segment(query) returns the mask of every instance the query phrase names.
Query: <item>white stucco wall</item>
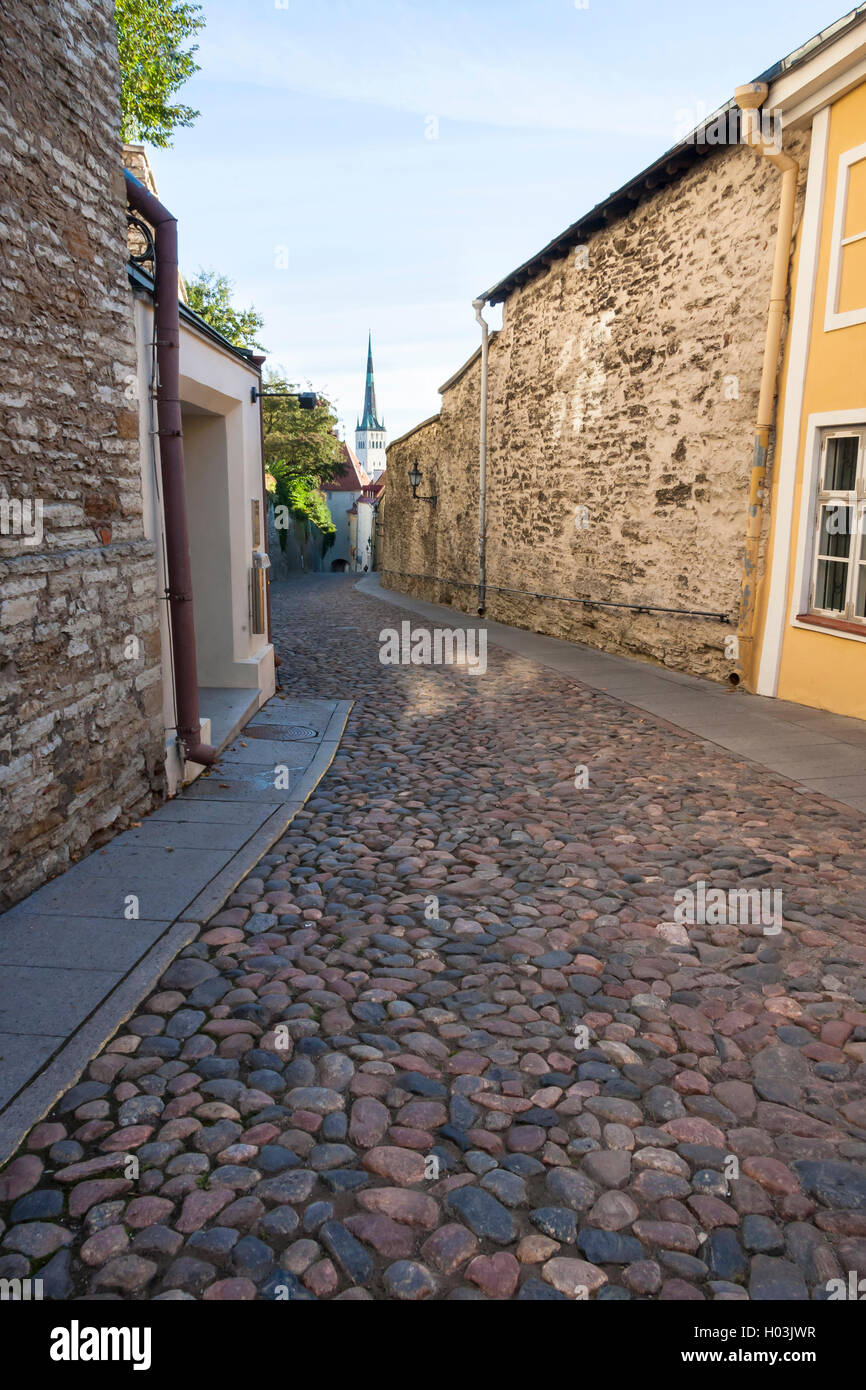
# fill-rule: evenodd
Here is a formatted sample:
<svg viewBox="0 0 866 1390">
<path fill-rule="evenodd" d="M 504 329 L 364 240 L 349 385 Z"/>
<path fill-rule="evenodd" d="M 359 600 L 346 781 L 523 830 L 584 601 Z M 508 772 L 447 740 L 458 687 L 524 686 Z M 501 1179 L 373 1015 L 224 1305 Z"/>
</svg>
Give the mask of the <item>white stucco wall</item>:
<svg viewBox="0 0 866 1390">
<path fill-rule="evenodd" d="M 357 513 L 356 538 L 355 542 L 356 552 L 354 559 L 353 568 L 359 572 L 363 572 L 365 565 L 372 571 L 372 538 L 374 511 L 374 505 L 362 499 L 358 502 Z"/>
<path fill-rule="evenodd" d="M 262 488 L 259 405 L 251 403 L 251 387 L 259 383 L 256 370 L 204 334 L 181 321 L 180 387 L 184 416 L 185 473 L 194 599 L 199 686 L 258 690 L 260 705 L 275 691 L 274 652 L 266 636 L 251 632 L 250 579 L 253 546 L 251 501 L 258 498 L 264 529 L 266 508 Z M 135 317 L 139 380 L 141 461 L 146 534 L 156 541 L 160 593 L 163 597 L 164 545 L 157 441 L 151 433 L 150 394 L 152 306 L 144 296 L 135 295 Z M 160 634 L 163 659 L 163 712 L 170 784 L 176 785 L 180 771 L 175 748 L 173 696 L 167 604 L 162 601 Z M 203 736 L 210 736 L 203 708 Z"/>
<path fill-rule="evenodd" d="M 330 512 L 336 528 L 334 544 L 329 550 L 326 557 L 326 568 L 330 569 L 333 562 L 343 558 L 352 567 L 350 530 L 348 513 L 361 494 L 360 489 L 356 491 L 326 491 Z"/>
</svg>

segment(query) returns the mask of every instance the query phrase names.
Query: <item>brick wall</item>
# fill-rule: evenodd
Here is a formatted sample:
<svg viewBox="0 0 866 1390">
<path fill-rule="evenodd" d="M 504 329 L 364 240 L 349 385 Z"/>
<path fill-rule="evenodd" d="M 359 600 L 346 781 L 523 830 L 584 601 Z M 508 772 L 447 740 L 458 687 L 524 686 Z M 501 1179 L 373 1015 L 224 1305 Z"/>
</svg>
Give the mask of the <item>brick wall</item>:
<svg viewBox="0 0 866 1390">
<path fill-rule="evenodd" d="M 731 614 L 732 623 L 628 612 L 487 592 L 487 615 L 500 621 L 722 679 L 733 665 L 724 655 L 724 640 L 736 627 L 749 479 L 776 226 L 780 176 L 747 148 L 719 148 L 590 239 L 586 254 L 573 253 L 509 295 L 490 354 L 488 493 L 488 582 L 505 588 Z M 389 449 L 381 566 L 385 584 L 474 612 L 475 591 L 450 581 L 477 577 L 479 362 L 476 358 L 443 394 L 441 416 Z M 425 476 L 421 491 L 438 493 L 438 509 L 412 502 L 405 472 L 415 458 Z M 786 136 L 786 145 L 801 161 L 801 198 L 808 148 L 806 135 Z M 411 573 L 442 576 L 435 582 L 410 577 Z"/>
<path fill-rule="evenodd" d="M 42 502 L 42 538 L 18 534 L 7 504 L 0 556 L 0 907 L 15 901 L 153 804 L 162 787 L 163 740 L 155 568 L 152 545 L 144 539 L 132 309 L 125 271 L 126 237 L 112 0 L 68 0 L 61 6 L 13 0 L 4 7 L 0 64 L 0 258 L 0 344 L 0 503 Z"/>
</svg>

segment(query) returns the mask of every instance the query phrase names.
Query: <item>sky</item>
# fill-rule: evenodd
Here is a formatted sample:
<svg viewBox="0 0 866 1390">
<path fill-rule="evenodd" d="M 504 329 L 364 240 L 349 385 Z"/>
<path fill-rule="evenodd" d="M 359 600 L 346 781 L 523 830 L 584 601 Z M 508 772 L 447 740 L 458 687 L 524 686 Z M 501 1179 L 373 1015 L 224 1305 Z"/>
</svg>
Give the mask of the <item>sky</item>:
<svg viewBox="0 0 866 1390">
<path fill-rule="evenodd" d="M 200 71 L 177 97 L 202 112 L 192 128 L 175 131 L 172 149 L 149 151 L 160 196 L 178 218 L 182 271 L 213 269 L 233 279 L 237 304 L 254 304 L 266 321 L 261 335 L 271 367 L 329 397 L 349 432 L 362 408 L 368 330 L 372 333 L 379 409 L 392 440 L 439 410 L 438 388 L 476 349 L 480 334 L 470 302 L 675 143 L 734 92 L 845 12 L 844 0 L 787 0 L 780 6 L 741 0 L 378 0 L 202 0 L 207 26 L 198 38 Z M 487 313 L 495 326 L 502 310 Z"/>
</svg>

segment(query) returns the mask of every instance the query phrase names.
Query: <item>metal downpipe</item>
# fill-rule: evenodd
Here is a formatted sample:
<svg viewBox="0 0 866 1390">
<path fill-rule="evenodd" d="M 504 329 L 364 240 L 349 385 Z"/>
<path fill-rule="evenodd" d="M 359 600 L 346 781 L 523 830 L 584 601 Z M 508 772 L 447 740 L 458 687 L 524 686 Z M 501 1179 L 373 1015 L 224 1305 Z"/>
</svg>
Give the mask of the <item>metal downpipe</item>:
<svg viewBox="0 0 866 1390">
<path fill-rule="evenodd" d="M 485 299 L 477 299 L 472 302 L 476 318 L 482 330 L 481 353 L 480 410 L 478 559 L 478 594 L 477 611 L 482 617 L 486 610 L 486 522 L 488 391 L 489 327 L 483 317 Z"/>
<path fill-rule="evenodd" d="M 135 177 L 125 170 L 127 198 L 132 209 L 154 228 L 155 266 L 155 305 L 154 324 L 158 378 L 156 395 L 160 464 L 162 482 L 171 641 L 174 666 L 177 732 L 187 760 L 210 766 L 216 760 L 216 750 L 201 740 L 193 600 L 185 487 L 181 405 L 179 395 L 179 364 L 180 334 L 178 300 L 178 263 L 177 220 Z"/>
<path fill-rule="evenodd" d="M 777 233 L 750 481 L 748 513 L 742 574 L 738 628 L 738 656 L 731 682 L 752 691 L 754 683 L 758 572 L 765 497 L 766 469 L 777 387 L 778 364 L 786 302 L 799 169 L 798 163 L 762 134 L 759 110 L 768 96 L 769 88 L 765 83 L 751 83 L 736 90 L 735 99 L 743 114 L 743 139 L 779 170 L 782 174 Z"/>
</svg>

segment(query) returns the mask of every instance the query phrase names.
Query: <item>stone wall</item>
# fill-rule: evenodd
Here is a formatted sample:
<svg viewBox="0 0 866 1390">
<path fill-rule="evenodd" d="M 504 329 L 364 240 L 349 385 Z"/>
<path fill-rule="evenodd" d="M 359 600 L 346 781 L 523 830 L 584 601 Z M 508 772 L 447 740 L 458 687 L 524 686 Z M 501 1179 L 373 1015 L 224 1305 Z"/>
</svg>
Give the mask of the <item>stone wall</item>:
<svg viewBox="0 0 866 1390">
<path fill-rule="evenodd" d="M 285 549 L 281 545 L 280 533 L 276 528 L 273 509 L 269 506 L 267 519 L 268 531 L 268 546 L 271 564 L 271 580 L 277 581 L 298 573 L 320 572 L 330 568 L 330 552 L 323 549 L 324 535 L 313 523 L 303 518 L 291 517 L 285 535 Z"/>
<path fill-rule="evenodd" d="M 69 0 L 61 7 L 13 0 L 4 7 L 0 64 L 0 162 L 2 169 L 0 316 L 4 361 L 0 391 L 0 697 L 0 907 L 18 899 L 152 805 L 162 786 L 161 681 L 153 551 L 143 532 L 133 319 L 126 273 L 125 199 L 119 141 L 119 80 L 111 0 Z M 15 519 L 32 504 L 27 536 Z M 34 511 L 42 506 L 41 536 Z"/>
<path fill-rule="evenodd" d="M 779 175 L 749 149 L 736 145 L 715 150 L 539 276 L 510 293 L 489 357 L 488 584 L 541 594 L 719 612 L 731 621 L 605 609 L 487 590 L 487 616 L 517 626 L 638 656 L 688 672 L 723 679 L 731 669 L 723 644 L 736 627 L 750 469 L 777 218 Z M 441 415 L 390 447 L 381 567 L 385 585 L 471 611 L 476 609 L 480 363 L 477 355 L 443 392 Z M 438 493 L 438 508 L 412 501 L 405 472 L 415 459 L 424 474 L 421 493 Z M 801 161 L 801 201 L 809 137 L 786 136 L 786 145 Z"/>
</svg>

